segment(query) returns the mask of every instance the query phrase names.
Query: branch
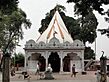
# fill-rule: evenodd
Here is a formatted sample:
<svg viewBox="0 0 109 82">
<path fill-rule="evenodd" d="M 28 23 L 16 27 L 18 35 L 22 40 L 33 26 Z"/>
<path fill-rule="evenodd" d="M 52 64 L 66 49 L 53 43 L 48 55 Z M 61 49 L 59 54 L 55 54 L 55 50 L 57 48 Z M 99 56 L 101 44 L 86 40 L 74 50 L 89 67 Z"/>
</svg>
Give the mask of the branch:
<svg viewBox="0 0 109 82">
<path fill-rule="evenodd" d="M 12 36 L 12 31 L 9 36 L 10 39 L 9 39 L 7 44 L 3 51 L 4 56 L 6 53 L 5 54 L 6 51 L 13 39 L 16 34 L 14 33 Z"/>
</svg>

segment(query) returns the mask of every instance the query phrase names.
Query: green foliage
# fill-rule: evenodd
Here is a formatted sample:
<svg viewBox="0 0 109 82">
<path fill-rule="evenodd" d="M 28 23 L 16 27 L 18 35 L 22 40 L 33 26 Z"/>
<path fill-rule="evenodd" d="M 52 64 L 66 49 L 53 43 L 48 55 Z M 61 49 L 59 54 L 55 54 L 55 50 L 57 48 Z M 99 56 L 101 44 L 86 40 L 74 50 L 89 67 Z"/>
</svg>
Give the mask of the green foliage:
<svg viewBox="0 0 109 82">
<path fill-rule="evenodd" d="M 16 54 L 15 52 L 14 57 L 12 57 L 12 63 L 15 64 L 16 67 L 18 63 L 20 66 L 24 66 L 24 54 L 20 53 Z"/>
<path fill-rule="evenodd" d="M 109 4 L 109 1 L 107 0 L 67 0 L 68 3 L 73 3 L 71 2 L 75 3 L 75 7 L 73 8 L 75 8 L 74 12 L 76 13 L 74 14 L 82 15 L 83 17 L 87 15 L 90 11 L 90 8 L 92 10 L 96 10 L 97 11 L 101 14 L 103 15 L 105 13 L 103 12 L 104 10 L 102 7 L 103 3 L 105 5 Z"/>
<path fill-rule="evenodd" d="M 88 41 L 89 43 L 93 43 L 94 42 L 96 37 L 97 37 L 96 31 L 98 23 L 96 18 L 92 11 L 90 11 L 90 13 L 83 18 L 82 17 L 77 20 L 80 21 L 81 25 L 82 23 L 81 28 L 81 33 L 80 37 L 82 37 L 80 39 L 82 40 L 84 44 Z"/>
<path fill-rule="evenodd" d="M 18 0 L 0 0 L 0 10 L 1 10 L 3 14 L 10 14 L 14 11 L 17 10 L 18 6 Z"/>
<path fill-rule="evenodd" d="M 18 8 L 18 0 L 0 0 L 0 49 L 2 49 L 3 53 L 2 61 L 3 67 L 2 78 L 2 82 L 10 82 L 9 66 L 9 62 L 8 62 L 10 58 L 9 58 L 15 47 L 18 43 L 20 38 L 21 40 L 23 37 L 23 33 L 22 26 L 23 24 L 26 29 L 29 28 L 30 28 L 31 24 L 29 20 L 26 18 L 26 14 L 22 10 Z M 7 62 L 4 61 L 7 60 Z"/>
<path fill-rule="evenodd" d="M 90 10 L 94 11 L 93 10 L 99 11 L 98 12 L 102 15 L 107 15 L 108 17 L 105 17 L 105 20 L 109 23 L 109 9 L 105 12 L 104 13 L 104 8 L 101 6 L 106 5 L 108 5 L 109 4 L 109 0 L 67 0 L 68 3 L 72 3 L 72 1 L 75 5 L 74 8 L 75 10 L 74 11 L 76 15 L 82 15 L 83 18 L 90 13 Z M 105 34 L 109 37 L 109 28 L 105 29 L 101 29 L 97 30 L 100 31 L 102 35 Z"/>
<path fill-rule="evenodd" d="M 69 32 L 74 40 L 76 39 L 80 39 L 80 32 L 81 30 L 77 20 L 74 19 L 74 18 L 67 16 L 64 15 L 64 17 L 61 15 L 66 26 Z"/>
<path fill-rule="evenodd" d="M 12 52 L 16 45 L 18 44 L 20 38 L 21 40 L 23 37 L 23 30 L 22 26 L 23 24 L 26 29 L 29 28 L 30 28 L 31 24 L 29 20 L 27 19 L 26 18 L 26 14 L 20 9 L 16 10 L 18 11 L 14 11 L 9 15 L 4 15 L 1 11 L 0 17 L 1 15 L 2 20 L 0 22 L 0 47 L 3 51 L 4 54 L 6 51 Z"/>
<path fill-rule="evenodd" d="M 84 55 L 84 59 L 92 59 L 90 58 L 95 59 L 95 54 L 93 50 L 92 51 L 91 47 L 85 47 Z"/>
</svg>

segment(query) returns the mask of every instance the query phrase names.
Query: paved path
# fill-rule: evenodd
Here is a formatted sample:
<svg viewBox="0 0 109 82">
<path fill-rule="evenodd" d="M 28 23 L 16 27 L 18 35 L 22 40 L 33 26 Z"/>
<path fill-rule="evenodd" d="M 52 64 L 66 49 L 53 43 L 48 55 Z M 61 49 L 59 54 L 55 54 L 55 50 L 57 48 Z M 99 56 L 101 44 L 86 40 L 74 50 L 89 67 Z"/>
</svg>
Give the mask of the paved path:
<svg viewBox="0 0 109 82">
<path fill-rule="evenodd" d="M 33 74 L 31 74 L 31 77 L 30 80 L 27 80 L 27 79 L 25 80 L 23 79 L 23 76 L 21 74 L 16 74 L 16 76 L 13 77 L 10 77 L 11 78 L 11 82 L 72 82 L 73 79 L 73 82 L 96 82 L 96 75 L 95 75 L 95 72 L 87 72 L 87 75 L 82 75 L 78 73 L 76 77 L 71 77 L 71 74 L 59 74 L 59 73 L 53 73 L 53 76 L 54 76 L 55 80 L 39 80 L 39 77 Z M 109 82 L 109 77 L 107 77 L 108 80 L 107 82 Z M 0 76 L 0 82 L 1 82 L 1 76 Z M 19 76 L 20 76 L 20 79 Z M 0 74 L 1 75 L 1 74 Z"/>
<path fill-rule="evenodd" d="M 10 81 L 13 82 L 72 82 L 72 80 L 42 80 L 30 81 L 26 80 L 24 81 Z M 80 80 L 73 80 L 73 82 L 92 82 L 94 81 L 86 80 L 82 81 Z"/>
</svg>

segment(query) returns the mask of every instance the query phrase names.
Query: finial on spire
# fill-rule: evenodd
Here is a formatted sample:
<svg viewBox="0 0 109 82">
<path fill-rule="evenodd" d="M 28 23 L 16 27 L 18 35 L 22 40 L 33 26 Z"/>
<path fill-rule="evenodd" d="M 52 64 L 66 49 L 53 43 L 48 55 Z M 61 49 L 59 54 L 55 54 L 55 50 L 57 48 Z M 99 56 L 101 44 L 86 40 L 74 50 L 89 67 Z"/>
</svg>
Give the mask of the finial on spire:
<svg viewBox="0 0 109 82">
<path fill-rule="evenodd" d="M 55 31 L 54 30 L 53 37 L 55 37 L 55 34 L 59 34 Z"/>
</svg>

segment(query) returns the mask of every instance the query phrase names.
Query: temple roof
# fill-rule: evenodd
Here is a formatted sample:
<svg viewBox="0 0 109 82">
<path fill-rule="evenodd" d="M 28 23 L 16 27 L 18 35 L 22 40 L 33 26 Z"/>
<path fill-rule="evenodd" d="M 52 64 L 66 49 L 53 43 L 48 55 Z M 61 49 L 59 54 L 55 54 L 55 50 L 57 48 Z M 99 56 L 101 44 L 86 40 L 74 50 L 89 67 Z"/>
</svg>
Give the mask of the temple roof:
<svg viewBox="0 0 109 82">
<path fill-rule="evenodd" d="M 68 31 L 60 15 L 58 11 L 56 11 L 49 25 L 48 26 L 48 27 L 37 40 L 36 43 L 42 42 L 49 43 L 52 38 L 54 37 L 58 39 L 60 43 L 66 42 L 67 41 L 71 43 L 73 43 L 73 42 L 72 38 L 68 32 Z"/>
</svg>

